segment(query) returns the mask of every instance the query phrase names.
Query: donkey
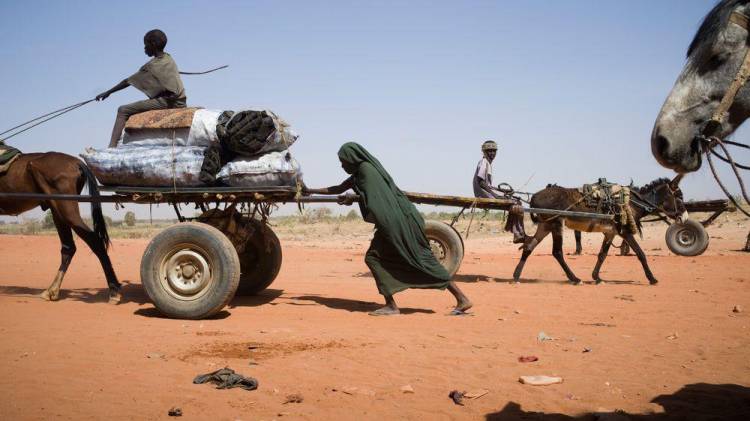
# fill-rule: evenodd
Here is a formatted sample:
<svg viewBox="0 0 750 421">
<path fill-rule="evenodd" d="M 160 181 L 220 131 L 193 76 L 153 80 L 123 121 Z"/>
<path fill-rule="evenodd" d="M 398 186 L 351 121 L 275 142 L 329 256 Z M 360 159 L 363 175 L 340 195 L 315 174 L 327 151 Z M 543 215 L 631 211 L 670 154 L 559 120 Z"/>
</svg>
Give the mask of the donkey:
<svg viewBox="0 0 750 421">
<path fill-rule="evenodd" d="M 704 19 L 687 51 L 687 62 L 661 109 L 654 126 L 651 138 L 652 154 L 661 165 L 681 173 L 697 171 L 702 165 L 700 137 L 741 66 L 750 45 L 748 30 L 733 15 L 747 18 L 750 14 L 750 0 L 723 0 L 716 5 Z M 750 83 L 739 90 L 727 112 L 727 118 L 712 129 L 711 135 L 723 138 L 730 136 L 750 115 Z"/>
<path fill-rule="evenodd" d="M 51 301 L 58 300 L 62 280 L 76 251 L 73 235 L 73 231 L 83 240 L 99 259 L 105 275 L 109 289 L 109 302 L 116 305 L 121 299 L 119 283 L 107 252 L 110 242 L 100 202 L 92 202 L 91 207 L 93 230 L 88 227 L 81 217 L 77 201 L 1 199 L 0 197 L 0 215 L 16 215 L 39 206 L 44 210 L 50 209 L 62 245 L 60 267 L 51 285 L 41 294 L 42 298 Z M 57 152 L 21 154 L 10 166 L 5 174 L 0 175 L 0 192 L 11 193 L 79 194 L 87 183 L 91 195 L 95 197 L 99 195 L 96 179 L 87 166 L 75 157 Z"/>
<path fill-rule="evenodd" d="M 647 278 L 652 285 L 658 282 L 649 268 L 646 257 L 628 226 L 621 226 L 613 220 L 592 220 L 580 217 L 570 217 L 531 214 L 531 218 L 538 226 L 535 234 L 527 239 L 522 248 L 523 253 L 513 275 L 515 282 L 519 280 L 526 261 L 534 249 L 548 234 L 553 233 L 553 255 L 561 266 L 571 283 L 577 285 L 582 281 L 573 273 L 564 260 L 563 246 L 563 224 L 569 228 L 580 231 L 604 233 L 604 238 L 592 276 L 597 285 L 602 282 L 599 272 L 615 236 L 619 234 L 636 254 L 644 269 Z M 629 206 L 639 231 L 641 228 L 640 219 L 657 209 L 671 217 L 682 218 L 685 214 L 685 210 L 682 193 L 678 186 L 681 176 L 671 180 L 662 177 L 641 188 L 631 187 L 631 200 Z M 596 208 L 587 205 L 584 194 L 577 189 L 551 185 L 531 196 L 530 207 L 583 212 L 596 212 Z"/>
</svg>

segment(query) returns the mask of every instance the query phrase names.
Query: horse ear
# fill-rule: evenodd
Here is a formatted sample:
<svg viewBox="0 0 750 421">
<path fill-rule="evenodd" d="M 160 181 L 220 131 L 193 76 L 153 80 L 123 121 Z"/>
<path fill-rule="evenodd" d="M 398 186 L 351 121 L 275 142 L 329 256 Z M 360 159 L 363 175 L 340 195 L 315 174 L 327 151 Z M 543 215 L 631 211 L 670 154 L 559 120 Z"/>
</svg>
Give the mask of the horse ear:
<svg viewBox="0 0 750 421">
<path fill-rule="evenodd" d="M 679 184 L 681 180 L 684 176 L 684 174 L 678 174 L 675 178 L 670 181 L 669 184 L 673 191 L 679 188 Z"/>
</svg>

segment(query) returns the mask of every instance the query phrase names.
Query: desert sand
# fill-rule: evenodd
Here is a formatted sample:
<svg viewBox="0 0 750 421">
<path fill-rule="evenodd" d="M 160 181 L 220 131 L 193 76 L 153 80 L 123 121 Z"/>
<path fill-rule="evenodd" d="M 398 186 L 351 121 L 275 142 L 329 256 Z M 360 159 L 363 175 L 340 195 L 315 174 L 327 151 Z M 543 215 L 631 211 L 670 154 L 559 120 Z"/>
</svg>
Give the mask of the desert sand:
<svg viewBox="0 0 750 421">
<path fill-rule="evenodd" d="M 466 242 L 466 256 L 456 279 L 475 304 L 469 316 L 447 316 L 453 302 L 448 291 L 409 290 L 395 296 L 405 313 L 387 318 L 367 315 L 382 303 L 363 259 L 370 234 L 312 237 L 282 236 L 284 266 L 274 285 L 257 297 L 238 297 L 214 319 L 195 321 L 165 319 L 153 308 L 139 282 L 140 257 L 149 240 L 115 240 L 110 255 L 124 287 L 124 302 L 116 307 L 106 303 L 105 280 L 96 260 L 80 241 L 59 302 L 46 302 L 36 297 L 51 281 L 59 263 L 59 243 L 55 236 L 0 236 L 0 419 L 167 419 L 170 407 L 181 407 L 184 419 L 260 420 L 281 419 L 544 419 L 593 418 L 595 413 L 646 420 L 712 414 L 738 420 L 750 415 L 750 254 L 740 252 L 748 227 L 740 221 L 710 227 L 711 245 L 702 257 L 671 256 L 663 242 L 663 227 L 649 226 L 643 243 L 659 285 L 649 286 L 635 257 L 610 256 L 603 269 L 604 285 L 590 283 L 600 235 L 585 235 L 584 256 L 565 256 L 574 271 L 587 282 L 571 287 L 550 254 L 551 241 L 548 237 L 529 260 L 521 284 L 508 282 L 520 254 L 505 235 L 471 235 Z M 228 366 L 259 381 L 259 390 L 218 390 L 210 385 L 192 385 L 194 376 Z M 563 383 L 543 387 L 519 384 L 519 375 L 562 376 Z M 488 392 L 459 406 L 448 397 L 451 390 Z M 301 395 L 302 403 L 286 402 L 289 395 Z M 521 357 L 536 356 L 539 361 L 519 363 Z M 539 341 L 540 332 L 551 339 Z"/>
</svg>

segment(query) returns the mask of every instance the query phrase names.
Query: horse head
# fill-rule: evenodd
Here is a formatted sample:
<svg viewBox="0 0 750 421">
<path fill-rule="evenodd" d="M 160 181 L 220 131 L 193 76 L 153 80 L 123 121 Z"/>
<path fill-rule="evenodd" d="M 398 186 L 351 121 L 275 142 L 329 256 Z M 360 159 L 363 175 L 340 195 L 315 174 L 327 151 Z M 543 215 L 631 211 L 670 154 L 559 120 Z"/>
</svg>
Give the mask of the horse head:
<svg viewBox="0 0 750 421">
<path fill-rule="evenodd" d="M 732 134 L 750 115 L 750 83 L 744 85 L 729 104 L 724 116 L 718 121 L 712 119 L 744 61 L 750 44 L 750 37 L 748 33 L 750 10 L 750 0 L 722 0 L 706 16 L 688 49 L 686 64 L 664 104 L 655 123 L 651 138 L 652 153 L 661 165 L 681 173 L 696 171 L 701 167 L 701 140 L 704 134 L 723 138 Z"/>
<path fill-rule="evenodd" d="M 671 218 L 681 220 L 685 219 L 687 215 L 682 192 L 679 185 L 683 175 L 679 174 L 672 180 L 665 178 L 659 178 L 642 187 L 637 190 L 638 196 L 642 199 L 647 201 L 649 205 L 654 206 Z"/>
</svg>

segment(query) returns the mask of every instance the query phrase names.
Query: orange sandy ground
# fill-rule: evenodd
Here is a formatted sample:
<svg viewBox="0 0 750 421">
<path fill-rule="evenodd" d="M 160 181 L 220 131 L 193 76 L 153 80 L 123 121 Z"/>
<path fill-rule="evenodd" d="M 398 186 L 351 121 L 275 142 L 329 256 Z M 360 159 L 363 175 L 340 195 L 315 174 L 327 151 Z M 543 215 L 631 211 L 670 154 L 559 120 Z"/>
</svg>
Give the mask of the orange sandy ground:
<svg viewBox="0 0 750 421">
<path fill-rule="evenodd" d="M 260 296 L 236 298 L 216 319 L 199 321 L 170 320 L 160 317 L 139 285 L 139 262 L 147 240 L 115 240 L 111 254 L 118 274 L 125 283 L 125 302 L 115 307 L 106 303 L 104 279 L 96 260 L 82 243 L 64 285 L 62 300 L 53 304 L 36 298 L 52 279 L 59 260 L 57 237 L 0 236 L 0 419 L 166 419 L 168 408 L 180 406 L 186 419 L 490 419 L 512 419 L 554 414 L 588 418 L 595 412 L 623 411 L 638 419 L 711 413 L 734 417 L 750 409 L 750 341 L 748 334 L 750 303 L 750 254 L 733 251 L 742 247 L 747 228 L 733 226 L 711 231 L 713 241 L 706 255 L 690 258 L 669 255 L 663 242 L 663 230 L 647 233 L 645 248 L 660 285 L 649 286 L 635 257 L 610 256 L 602 273 L 608 284 L 569 286 L 550 254 L 549 238 L 527 264 L 524 282 L 516 286 L 507 282 L 519 256 L 506 237 L 470 239 L 457 281 L 474 302 L 473 316 L 451 317 L 446 315 L 453 302 L 448 292 L 412 290 L 395 296 L 406 314 L 393 317 L 372 317 L 367 314 L 382 302 L 363 260 L 368 238 L 284 242 L 285 264 L 276 282 Z M 227 366 L 260 380 L 258 391 L 218 390 L 209 385 L 192 385 L 193 376 Z M 600 236 L 586 235 L 586 255 L 579 257 L 567 256 L 572 269 L 589 280 Z M 519 384 L 518 376 L 537 374 L 563 376 L 563 384 L 540 387 Z M 457 407 L 447 396 L 451 390 L 489 390 L 486 395 Z M 303 396 L 303 403 L 283 403 L 291 393 Z M 538 356 L 539 362 L 518 363 L 518 356 Z M 538 343 L 540 330 L 556 339 Z M 400 391 L 409 384 L 415 393 Z"/>
</svg>

